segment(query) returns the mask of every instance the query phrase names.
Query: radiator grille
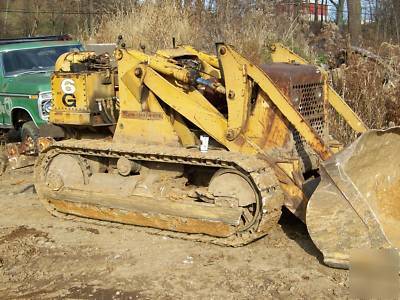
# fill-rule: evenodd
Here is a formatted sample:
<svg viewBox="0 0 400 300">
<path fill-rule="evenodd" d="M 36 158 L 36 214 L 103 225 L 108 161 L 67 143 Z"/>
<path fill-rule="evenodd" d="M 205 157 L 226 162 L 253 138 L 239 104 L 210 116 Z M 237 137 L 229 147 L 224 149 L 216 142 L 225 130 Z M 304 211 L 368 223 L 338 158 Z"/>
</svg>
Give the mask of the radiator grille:
<svg viewBox="0 0 400 300">
<path fill-rule="evenodd" d="M 325 131 L 325 120 L 324 113 L 325 109 L 324 104 L 323 87 L 323 83 L 311 83 L 292 86 L 292 97 L 295 103 L 296 107 L 300 113 L 320 136 L 323 136 Z M 305 149 L 306 143 L 297 130 L 293 129 L 293 135 L 297 152 L 302 159 L 306 170 L 311 168 L 308 155 Z"/>
</svg>

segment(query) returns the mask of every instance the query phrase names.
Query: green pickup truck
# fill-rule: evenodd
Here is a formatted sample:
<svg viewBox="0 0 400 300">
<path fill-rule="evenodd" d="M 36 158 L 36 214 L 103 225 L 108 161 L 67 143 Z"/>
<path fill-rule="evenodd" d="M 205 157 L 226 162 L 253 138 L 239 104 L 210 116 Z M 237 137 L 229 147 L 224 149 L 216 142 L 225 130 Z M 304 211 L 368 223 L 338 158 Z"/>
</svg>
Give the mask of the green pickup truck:
<svg viewBox="0 0 400 300">
<path fill-rule="evenodd" d="M 50 79 L 56 60 L 61 54 L 72 51 L 84 50 L 82 46 L 78 41 L 71 40 L 69 36 L 47 36 L 31 38 L 0 40 L 0 133 L 5 134 L 10 131 L 17 132 L 17 137 L 23 141 L 28 137 L 35 138 L 39 136 L 51 135 L 51 125 L 47 124 L 52 99 Z"/>
</svg>

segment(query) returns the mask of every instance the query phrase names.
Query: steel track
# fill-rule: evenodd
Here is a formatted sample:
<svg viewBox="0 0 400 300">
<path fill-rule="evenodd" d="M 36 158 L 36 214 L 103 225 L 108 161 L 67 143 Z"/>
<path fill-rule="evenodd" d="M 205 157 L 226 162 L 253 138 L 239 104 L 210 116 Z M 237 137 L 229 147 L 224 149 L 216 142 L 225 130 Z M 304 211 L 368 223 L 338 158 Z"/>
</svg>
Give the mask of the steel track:
<svg viewBox="0 0 400 300">
<path fill-rule="evenodd" d="M 283 194 L 272 169 L 267 165 L 266 161 L 252 156 L 229 152 L 224 150 L 212 150 L 206 153 L 202 153 L 195 149 L 141 145 L 122 145 L 114 146 L 110 141 L 98 140 L 69 140 L 54 144 L 41 153 L 35 166 L 35 185 L 38 192 L 39 198 L 44 205 L 52 214 L 65 219 L 93 224 L 129 228 L 131 225 L 116 225 L 111 222 L 85 218 L 59 212 L 41 195 L 40 190 L 44 187 L 47 169 L 53 158 L 59 154 L 77 155 L 81 157 L 80 164 L 86 176 L 90 176 L 90 169 L 85 161 L 85 157 L 125 158 L 140 161 L 172 163 L 206 167 L 215 167 L 236 170 L 246 175 L 256 189 L 259 195 L 258 214 L 256 221 L 252 227 L 247 230 L 226 238 L 219 238 L 201 234 L 191 234 L 141 227 L 144 231 L 149 233 L 188 240 L 235 247 L 244 245 L 258 239 L 267 234 L 268 230 L 276 224 L 280 217 L 283 200 Z"/>
</svg>

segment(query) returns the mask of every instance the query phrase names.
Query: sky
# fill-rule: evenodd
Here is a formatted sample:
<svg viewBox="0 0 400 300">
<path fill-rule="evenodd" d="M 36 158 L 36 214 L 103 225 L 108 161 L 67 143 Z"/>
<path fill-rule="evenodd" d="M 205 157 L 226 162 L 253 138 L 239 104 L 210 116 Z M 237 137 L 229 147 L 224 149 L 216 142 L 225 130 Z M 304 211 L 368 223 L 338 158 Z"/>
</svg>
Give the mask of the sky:
<svg viewBox="0 0 400 300">
<path fill-rule="evenodd" d="M 375 13 L 374 12 L 374 8 L 372 7 L 371 9 L 370 4 L 370 2 L 375 2 L 373 1 L 365 0 L 361 0 L 362 10 L 362 18 L 366 21 L 370 20 L 371 18 L 371 14 Z M 329 17 L 333 20 L 335 19 L 336 11 L 336 10 L 335 6 L 331 4 L 329 0 L 328 0 L 329 10 Z M 344 14 L 344 18 L 347 19 L 347 5 L 345 2 Z M 310 0 L 311 3 L 315 2 L 313 1 L 315 0 Z M 337 0 L 334 1 L 337 2 Z"/>
</svg>

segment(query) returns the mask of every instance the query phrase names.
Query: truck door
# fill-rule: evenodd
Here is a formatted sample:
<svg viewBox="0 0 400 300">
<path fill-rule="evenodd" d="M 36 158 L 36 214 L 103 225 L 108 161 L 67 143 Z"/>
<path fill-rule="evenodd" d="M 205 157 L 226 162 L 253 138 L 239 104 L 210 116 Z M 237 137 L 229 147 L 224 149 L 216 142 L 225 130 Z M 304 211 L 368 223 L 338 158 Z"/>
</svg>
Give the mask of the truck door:
<svg viewBox="0 0 400 300">
<path fill-rule="evenodd" d="M 10 117 L 12 101 L 9 94 L 7 94 L 7 86 L 10 79 L 4 76 L 3 56 L 0 52 L 0 127 L 10 127 L 11 125 L 11 115 Z"/>
</svg>

